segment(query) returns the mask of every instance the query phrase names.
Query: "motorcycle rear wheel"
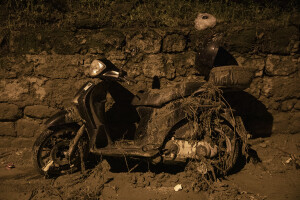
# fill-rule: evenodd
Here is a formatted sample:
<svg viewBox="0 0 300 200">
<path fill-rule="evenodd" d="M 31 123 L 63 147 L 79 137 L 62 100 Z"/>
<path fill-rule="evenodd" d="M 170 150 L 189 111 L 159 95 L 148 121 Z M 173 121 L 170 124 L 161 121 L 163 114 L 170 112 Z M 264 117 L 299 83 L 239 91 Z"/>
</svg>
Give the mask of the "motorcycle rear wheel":
<svg viewBox="0 0 300 200">
<path fill-rule="evenodd" d="M 69 148 L 70 143 L 75 136 L 77 132 L 79 127 L 73 126 L 65 126 L 52 130 L 46 129 L 39 135 L 35 142 L 33 146 L 33 163 L 35 168 L 40 174 L 44 175 L 53 176 L 57 176 L 65 174 L 72 173 L 80 169 L 80 165 L 82 160 L 80 156 L 86 154 L 87 150 L 87 144 L 82 140 L 79 141 L 80 148 L 77 146 L 72 157 L 71 158 L 67 158 L 66 154 Z"/>
<path fill-rule="evenodd" d="M 230 125 L 224 122 L 221 126 L 221 130 L 216 130 L 216 132 L 219 136 L 218 142 L 219 152 L 217 158 L 220 161 L 215 164 L 218 166 L 219 170 L 220 173 L 225 175 L 233 169 L 237 163 L 238 158 L 241 153 L 241 142 L 239 137 L 234 128 Z"/>
</svg>

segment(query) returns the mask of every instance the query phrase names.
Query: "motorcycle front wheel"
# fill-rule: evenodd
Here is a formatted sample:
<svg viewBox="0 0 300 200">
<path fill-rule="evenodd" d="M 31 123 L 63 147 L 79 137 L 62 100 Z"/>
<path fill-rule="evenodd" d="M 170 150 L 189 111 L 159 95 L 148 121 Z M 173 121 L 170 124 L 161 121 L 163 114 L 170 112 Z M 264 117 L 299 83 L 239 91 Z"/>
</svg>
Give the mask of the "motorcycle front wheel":
<svg viewBox="0 0 300 200">
<path fill-rule="evenodd" d="M 40 174 L 45 175 L 52 176 L 56 176 L 64 174 L 72 173 L 80 169 L 81 163 L 85 154 L 87 153 L 87 142 L 81 139 L 78 145 L 74 151 L 73 157 L 69 158 L 68 159 L 67 154 L 69 147 L 70 143 L 75 136 L 79 128 L 80 127 L 74 126 L 64 126 L 53 130 L 46 129 L 39 135 L 35 142 L 33 146 L 33 162 L 34 166 Z"/>
</svg>

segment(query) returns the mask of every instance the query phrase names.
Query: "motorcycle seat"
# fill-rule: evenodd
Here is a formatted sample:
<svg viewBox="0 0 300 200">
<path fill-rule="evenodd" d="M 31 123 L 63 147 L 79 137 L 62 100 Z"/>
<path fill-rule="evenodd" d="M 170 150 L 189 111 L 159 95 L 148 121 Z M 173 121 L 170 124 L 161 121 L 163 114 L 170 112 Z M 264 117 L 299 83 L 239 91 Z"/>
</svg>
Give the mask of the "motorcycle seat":
<svg viewBox="0 0 300 200">
<path fill-rule="evenodd" d="M 193 80 L 195 81 L 190 81 L 177 83 L 174 85 L 168 86 L 164 88 L 160 89 L 147 89 L 146 91 L 136 94 L 131 103 L 132 105 L 137 106 L 143 106 L 160 107 L 169 102 L 180 98 L 189 96 L 190 95 L 197 90 L 207 82 L 203 80 L 197 81 Z"/>
</svg>

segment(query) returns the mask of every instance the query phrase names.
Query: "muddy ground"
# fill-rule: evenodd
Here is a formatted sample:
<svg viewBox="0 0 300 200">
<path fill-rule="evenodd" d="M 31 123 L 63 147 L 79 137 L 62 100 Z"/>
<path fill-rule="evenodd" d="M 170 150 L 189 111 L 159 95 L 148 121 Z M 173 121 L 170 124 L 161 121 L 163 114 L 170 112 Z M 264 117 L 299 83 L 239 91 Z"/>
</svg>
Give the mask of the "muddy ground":
<svg viewBox="0 0 300 200">
<path fill-rule="evenodd" d="M 205 199 L 211 200 L 240 199 L 261 200 L 266 199 L 279 200 L 286 199 L 293 200 L 300 199 L 300 179 L 299 162 L 300 134 L 289 135 L 287 134 L 278 134 L 265 138 L 258 138 L 250 140 L 253 148 L 257 153 L 262 162 L 255 164 L 251 162 L 245 164 L 241 163 L 241 167 L 234 173 L 223 178 L 212 184 L 207 188 L 201 186 L 196 182 L 194 174 L 189 171 L 185 171 L 180 167 L 175 167 L 149 166 L 145 164 L 140 165 L 129 173 L 124 161 L 124 159 L 104 161 L 91 169 L 86 170 L 86 175 L 79 172 L 70 175 L 66 175 L 55 178 L 45 178 L 39 175 L 32 167 L 30 159 L 31 151 L 29 148 L 4 148 L 0 149 L 0 200 L 18 200 L 22 199 L 27 200 L 40 199 L 44 200 L 69 199 L 141 199 L 149 200 L 162 199 Z M 182 184 L 182 190 L 176 192 L 173 187 L 179 184 Z M 9 169 L 6 167 L 8 163 L 14 163 L 15 168 Z"/>
</svg>

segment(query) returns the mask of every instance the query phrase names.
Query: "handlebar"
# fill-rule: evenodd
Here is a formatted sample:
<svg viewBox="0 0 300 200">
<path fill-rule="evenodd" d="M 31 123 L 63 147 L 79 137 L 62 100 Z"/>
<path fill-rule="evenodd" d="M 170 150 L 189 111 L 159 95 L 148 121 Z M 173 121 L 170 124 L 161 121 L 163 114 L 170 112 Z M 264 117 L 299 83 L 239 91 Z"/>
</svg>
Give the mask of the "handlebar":
<svg viewBox="0 0 300 200">
<path fill-rule="evenodd" d="M 132 83 L 135 84 L 137 83 L 137 81 L 133 79 L 129 78 L 126 76 L 121 77 L 120 75 L 119 79 L 127 83 L 128 84 Z"/>
</svg>

